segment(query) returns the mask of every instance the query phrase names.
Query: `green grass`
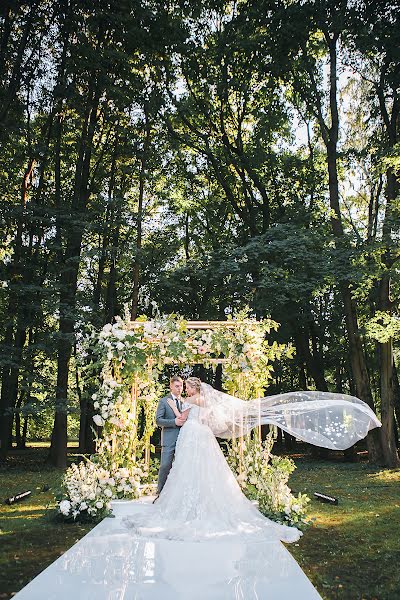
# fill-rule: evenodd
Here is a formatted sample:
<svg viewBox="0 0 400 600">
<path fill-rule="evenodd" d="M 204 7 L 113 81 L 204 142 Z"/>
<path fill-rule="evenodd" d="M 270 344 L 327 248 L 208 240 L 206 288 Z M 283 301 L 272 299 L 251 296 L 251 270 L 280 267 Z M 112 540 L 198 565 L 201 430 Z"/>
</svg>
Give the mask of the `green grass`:
<svg viewBox="0 0 400 600">
<path fill-rule="evenodd" d="M 10 598 L 90 530 L 93 525 L 65 524 L 55 519 L 55 512 L 49 509 L 54 507 L 54 494 L 60 485 L 63 473 L 44 464 L 47 447 L 31 450 L 13 452 L 5 467 L 0 472 L 0 570 L 1 576 L 0 599 L 4 600 Z M 33 493 L 27 499 L 12 505 L 4 505 L 4 499 L 13 495 L 30 489 Z M 48 491 L 41 491 L 48 487 Z"/>
<path fill-rule="evenodd" d="M 339 505 L 323 504 L 313 499 L 310 509 L 310 516 L 315 519 L 315 524 L 307 530 L 298 545 L 291 545 L 287 547 L 316 587 L 321 595 L 328 600 L 394 600 L 400 597 L 400 571 L 397 566 L 400 558 L 400 470 L 381 470 L 365 463 L 339 463 L 312 461 L 304 459 L 296 459 L 297 469 L 291 479 L 291 487 L 297 491 L 304 491 L 311 496 L 316 491 L 339 498 Z"/>
<path fill-rule="evenodd" d="M 325 600 L 394 600 L 400 597 L 400 571 L 397 566 L 400 556 L 400 471 L 380 470 L 364 463 L 349 463 L 314 461 L 304 457 L 295 457 L 297 469 L 289 481 L 296 492 L 305 491 L 311 496 L 316 491 L 339 497 L 339 505 L 322 504 L 314 499 L 310 506 L 310 515 L 315 521 L 298 543 L 287 546 Z M 0 475 L 0 499 L 30 489 L 33 493 L 28 499 L 11 506 L 2 504 L 0 510 L 0 571 L 3 575 L 0 600 L 8 599 L 91 529 L 91 525 L 65 524 L 57 521 L 49 509 L 53 506 L 53 493 L 59 486 L 62 476 L 60 471 L 44 466 L 45 447 L 37 447 L 23 453 L 15 451 Z M 45 486 L 51 487 L 48 491 L 42 491 Z"/>
</svg>

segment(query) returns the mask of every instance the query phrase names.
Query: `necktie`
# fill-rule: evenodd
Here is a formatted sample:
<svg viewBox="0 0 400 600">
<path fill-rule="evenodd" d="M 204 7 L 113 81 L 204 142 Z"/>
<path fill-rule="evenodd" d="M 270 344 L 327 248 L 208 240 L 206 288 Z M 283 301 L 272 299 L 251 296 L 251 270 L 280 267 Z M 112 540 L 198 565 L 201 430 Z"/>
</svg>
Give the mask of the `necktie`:
<svg viewBox="0 0 400 600">
<path fill-rule="evenodd" d="M 181 404 L 179 399 L 177 398 L 175 398 L 175 402 L 178 410 L 179 410 L 180 413 L 181 411 Z"/>
</svg>

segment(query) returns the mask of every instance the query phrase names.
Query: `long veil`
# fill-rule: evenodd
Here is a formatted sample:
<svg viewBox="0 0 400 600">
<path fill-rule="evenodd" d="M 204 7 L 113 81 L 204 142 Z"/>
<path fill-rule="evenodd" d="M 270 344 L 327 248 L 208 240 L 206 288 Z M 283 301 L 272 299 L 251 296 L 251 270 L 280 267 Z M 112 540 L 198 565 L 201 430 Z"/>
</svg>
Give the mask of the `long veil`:
<svg viewBox="0 0 400 600">
<path fill-rule="evenodd" d="M 356 397 L 337 393 L 314 391 L 297 391 L 246 401 L 219 391 L 206 383 L 202 383 L 200 397 L 204 421 L 208 424 L 215 435 L 220 438 L 234 438 L 245 434 L 259 425 L 270 424 L 276 425 L 297 438 L 314 445 L 339 450 L 347 449 L 366 436 L 371 429 L 382 426 L 380 421 L 368 405 Z"/>
</svg>

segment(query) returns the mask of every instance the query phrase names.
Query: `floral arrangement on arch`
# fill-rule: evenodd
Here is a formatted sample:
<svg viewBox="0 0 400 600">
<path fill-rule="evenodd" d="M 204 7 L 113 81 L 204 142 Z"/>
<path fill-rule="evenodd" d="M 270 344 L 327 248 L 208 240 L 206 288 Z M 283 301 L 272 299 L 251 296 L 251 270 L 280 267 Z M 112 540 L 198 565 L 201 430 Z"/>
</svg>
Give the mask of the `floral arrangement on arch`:
<svg viewBox="0 0 400 600">
<path fill-rule="evenodd" d="M 157 402 L 164 392 L 158 378 L 166 363 L 181 367 L 193 364 L 202 364 L 207 367 L 214 366 L 223 361 L 224 388 L 230 393 L 245 398 L 260 396 L 271 378 L 273 362 L 292 350 L 275 342 L 269 343 L 265 336 L 279 325 L 270 319 L 259 321 L 248 317 L 248 313 L 244 311 L 228 322 L 230 326 L 218 326 L 198 330 L 189 328 L 186 320 L 173 314 L 149 321 L 144 316 L 133 323 L 117 317 L 115 324 L 106 324 L 99 333 L 94 332 L 87 341 L 86 352 L 96 357 L 96 365 L 102 365 L 98 389 L 92 396 L 94 413 L 93 420 L 102 433 L 96 439 L 96 453 L 79 466 L 73 465 L 66 471 L 58 511 L 66 518 L 101 518 L 111 512 L 111 500 L 117 498 L 136 498 L 148 492 L 157 470 L 157 463 L 150 458 L 154 449 L 149 441 L 156 427 L 155 418 Z M 139 433 L 139 415 L 142 415 L 143 430 Z M 85 484 L 85 476 L 91 483 Z"/>
</svg>

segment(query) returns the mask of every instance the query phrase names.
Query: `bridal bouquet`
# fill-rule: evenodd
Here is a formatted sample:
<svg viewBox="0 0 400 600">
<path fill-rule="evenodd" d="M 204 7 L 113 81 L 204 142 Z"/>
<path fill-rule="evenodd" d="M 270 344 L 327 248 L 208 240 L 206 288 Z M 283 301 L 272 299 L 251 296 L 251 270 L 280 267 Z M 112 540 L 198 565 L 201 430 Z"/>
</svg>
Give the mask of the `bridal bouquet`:
<svg viewBox="0 0 400 600">
<path fill-rule="evenodd" d="M 270 433 L 264 442 L 260 443 L 258 437 L 246 438 L 241 442 L 237 442 L 227 446 L 227 460 L 244 494 L 251 500 L 257 501 L 260 512 L 269 518 L 283 524 L 299 527 L 308 523 L 306 508 L 310 500 L 308 496 L 300 493 L 295 497 L 287 484 L 290 475 L 296 467 L 294 461 L 287 457 L 272 456 L 273 437 Z M 237 447 L 242 442 L 242 448 Z"/>
</svg>

